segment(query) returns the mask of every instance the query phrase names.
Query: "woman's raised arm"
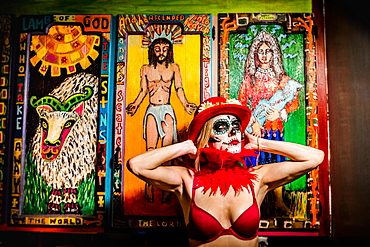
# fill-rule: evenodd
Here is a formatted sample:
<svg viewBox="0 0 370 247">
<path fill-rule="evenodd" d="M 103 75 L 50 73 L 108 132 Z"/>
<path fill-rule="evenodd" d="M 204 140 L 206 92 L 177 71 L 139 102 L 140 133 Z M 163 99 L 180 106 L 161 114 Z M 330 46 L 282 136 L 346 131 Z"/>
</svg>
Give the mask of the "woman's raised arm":
<svg viewBox="0 0 370 247">
<path fill-rule="evenodd" d="M 298 144 L 288 142 L 268 140 L 260 138 L 258 138 L 247 133 L 247 136 L 249 140 L 249 144 L 247 144 L 250 148 L 257 149 L 261 151 L 273 153 L 282 155 L 290 159 L 283 162 L 267 164 L 261 166 L 259 170 L 261 183 L 268 186 L 268 190 L 272 190 L 280 186 L 295 180 L 318 166 L 323 160 L 324 156 L 324 152 L 318 149 Z"/>
<path fill-rule="evenodd" d="M 189 175 L 189 171 L 187 168 L 180 166 L 160 166 L 165 162 L 187 154 L 192 155 L 196 155 L 197 149 L 191 140 L 186 141 L 182 142 L 143 153 L 132 158 L 128 160 L 127 165 L 128 169 L 135 175 L 148 183 L 158 187 L 165 190 L 173 191 L 179 186 L 183 183 L 184 176 Z"/>
</svg>

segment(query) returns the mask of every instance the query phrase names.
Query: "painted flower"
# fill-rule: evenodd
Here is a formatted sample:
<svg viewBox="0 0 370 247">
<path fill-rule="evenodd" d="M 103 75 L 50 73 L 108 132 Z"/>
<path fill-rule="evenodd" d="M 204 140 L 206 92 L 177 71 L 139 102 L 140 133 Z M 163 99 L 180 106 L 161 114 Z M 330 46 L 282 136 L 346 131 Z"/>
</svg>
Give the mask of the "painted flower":
<svg viewBox="0 0 370 247">
<path fill-rule="evenodd" d="M 216 105 L 209 102 L 204 102 L 206 103 L 201 104 L 199 108 L 199 112 L 201 112 L 205 110 L 214 106 Z"/>
<path fill-rule="evenodd" d="M 227 99 L 226 102 L 226 104 L 230 104 L 243 105 L 236 99 Z"/>
</svg>

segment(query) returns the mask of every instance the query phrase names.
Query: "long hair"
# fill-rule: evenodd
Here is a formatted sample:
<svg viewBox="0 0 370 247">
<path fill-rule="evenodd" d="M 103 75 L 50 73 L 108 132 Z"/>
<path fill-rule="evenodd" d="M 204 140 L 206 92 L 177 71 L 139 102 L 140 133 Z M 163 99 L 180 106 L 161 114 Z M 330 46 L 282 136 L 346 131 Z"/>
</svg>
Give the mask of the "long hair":
<svg viewBox="0 0 370 247">
<path fill-rule="evenodd" d="M 167 55 L 164 61 L 167 69 L 169 64 L 174 62 L 173 50 L 173 46 L 171 42 L 168 39 L 164 38 L 160 38 L 156 39 L 150 44 L 148 52 L 149 65 L 154 65 L 155 69 L 158 63 L 158 59 L 154 51 L 154 46 L 158 44 L 168 44 L 169 46 L 169 48 L 167 52 Z"/>
<path fill-rule="evenodd" d="M 213 126 L 213 117 L 205 122 L 197 137 L 195 145 L 196 145 L 197 149 L 203 148 L 207 146 L 209 141 L 210 140 Z M 199 162 L 195 162 L 194 165 L 194 167 L 196 171 L 199 171 L 200 167 L 200 166 Z"/>
<path fill-rule="evenodd" d="M 198 136 L 196 140 L 196 145 L 198 149 L 206 147 L 210 139 L 212 131 L 213 125 L 213 117 L 205 122 L 201 130 L 200 131 Z"/>
</svg>

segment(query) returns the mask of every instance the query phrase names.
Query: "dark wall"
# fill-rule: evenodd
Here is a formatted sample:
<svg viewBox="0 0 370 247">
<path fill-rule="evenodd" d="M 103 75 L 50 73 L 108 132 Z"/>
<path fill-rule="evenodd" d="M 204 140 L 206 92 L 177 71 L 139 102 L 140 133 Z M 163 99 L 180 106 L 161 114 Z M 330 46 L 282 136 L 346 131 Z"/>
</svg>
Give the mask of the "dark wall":
<svg viewBox="0 0 370 247">
<path fill-rule="evenodd" d="M 369 139 L 370 127 L 370 32 L 368 9 L 360 0 L 349 1 L 337 0 L 327 0 L 325 9 L 326 29 L 328 87 L 329 99 L 330 153 L 330 163 L 332 198 L 332 229 L 335 243 L 340 243 L 344 246 L 370 246 L 370 143 Z"/>
</svg>

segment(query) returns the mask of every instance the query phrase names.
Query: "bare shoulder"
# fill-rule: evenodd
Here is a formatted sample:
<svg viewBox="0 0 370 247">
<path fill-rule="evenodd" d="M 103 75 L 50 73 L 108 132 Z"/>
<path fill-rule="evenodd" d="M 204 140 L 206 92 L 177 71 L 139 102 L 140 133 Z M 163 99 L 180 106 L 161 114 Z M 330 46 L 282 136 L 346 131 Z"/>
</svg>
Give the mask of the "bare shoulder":
<svg viewBox="0 0 370 247">
<path fill-rule="evenodd" d="M 194 178 L 194 174 L 195 172 L 191 169 L 187 167 L 183 166 L 174 166 L 178 171 L 181 175 L 184 181 L 190 179 L 192 180 Z"/>
<path fill-rule="evenodd" d="M 179 165 L 174 165 L 172 166 L 161 166 L 163 167 L 175 170 L 181 174 L 183 176 L 189 176 L 190 174 L 194 174 L 194 172 L 189 168 L 185 166 Z"/>
<path fill-rule="evenodd" d="M 254 181 L 254 185 L 255 193 L 259 204 L 260 206 L 265 196 L 268 191 L 268 185 L 263 182 L 263 178 L 268 171 L 267 167 L 264 165 L 259 165 L 252 168 L 252 173 L 256 174 L 257 176 L 257 178 L 255 182 Z"/>
<path fill-rule="evenodd" d="M 264 165 L 258 165 L 256 166 L 255 166 L 251 168 L 251 172 L 257 174 L 258 177 L 261 177 L 266 171 L 265 167 L 266 168 Z"/>
<path fill-rule="evenodd" d="M 252 168 L 252 173 L 256 174 L 257 176 L 257 180 L 258 184 L 260 187 L 263 186 L 263 181 L 265 176 L 269 171 L 270 170 L 268 165 L 258 165 Z"/>
<path fill-rule="evenodd" d="M 183 166 L 175 166 L 171 167 L 175 169 L 172 170 L 174 171 L 178 174 L 179 174 L 182 180 L 182 185 L 178 187 L 177 188 L 176 190 L 182 194 L 185 193 L 185 190 L 189 195 L 189 187 L 191 190 L 193 183 L 194 176 L 195 172 L 191 169 Z"/>
</svg>

